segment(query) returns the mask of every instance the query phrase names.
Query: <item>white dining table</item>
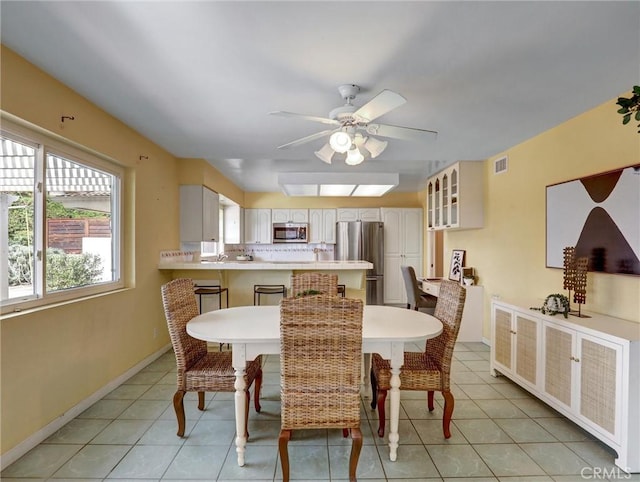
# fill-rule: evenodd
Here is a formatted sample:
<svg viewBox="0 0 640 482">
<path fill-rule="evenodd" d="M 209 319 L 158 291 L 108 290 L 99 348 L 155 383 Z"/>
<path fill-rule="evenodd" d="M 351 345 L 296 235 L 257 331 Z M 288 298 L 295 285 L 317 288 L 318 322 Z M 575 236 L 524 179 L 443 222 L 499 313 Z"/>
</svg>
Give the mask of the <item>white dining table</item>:
<svg viewBox="0 0 640 482">
<path fill-rule="evenodd" d="M 271 305 L 235 307 L 203 313 L 187 323 L 187 331 L 190 336 L 210 342 L 232 344 L 232 363 L 236 374 L 235 389 L 236 450 L 239 466 L 244 466 L 247 439 L 244 432 L 245 423 L 246 385 L 244 379 L 246 363 L 261 355 L 280 353 L 280 315 L 279 306 Z M 365 305 L 363 312 L 363 354 L 378 353 L 383 357 L 390 360 L 392 374 L 391 379 L 389 421 L 389 435 L 390 461 L 396 461 L 399 442 L 398 428 L 400 405 L 400 372 L 404 359 L 405 343 L 423 342 L 442 333 L 442 323 L 435 317 L 425 313 L 396 307 L 377 305 Z"/>
</svg>

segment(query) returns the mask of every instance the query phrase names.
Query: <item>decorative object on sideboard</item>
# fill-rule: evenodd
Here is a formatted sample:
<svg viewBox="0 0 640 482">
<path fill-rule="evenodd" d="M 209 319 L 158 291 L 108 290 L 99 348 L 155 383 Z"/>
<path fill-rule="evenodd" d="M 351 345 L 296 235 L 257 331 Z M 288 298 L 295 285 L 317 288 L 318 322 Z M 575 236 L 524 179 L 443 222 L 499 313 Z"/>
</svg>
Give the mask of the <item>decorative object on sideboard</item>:
<svg viewBox="0 0 640 482">
<path fill-rule="evenodd" d="M 563 276 L 563 288 L 569 291 L 568 297 L 569 301 L 569 314 L 585 318 L 590 316 L 581 314 L 581 305 L 586 302 L 586 292 L 588 261 L 588 257 L 581 257 L 576 259 L 575 250 L 574 246 L 568 246 L 563 249 L 564 261 Z M 574 291 L 573 301 L 578 304 L 578 310 L 572 310 L 570 305 L 571 301 L 571 291 Z"/>
<path fill-rule="evenodd" d="M 632 115 L 639 123 L 640 121 L 640 86 L 635 85 L 632 90 L 632 96 L 628 98 L 624 97 L 618 97 L 616 104 L 622 107 L 617 112 L 623 116 L 622 124 L 625 125 L 631 121 Z M 640 133 L 640 122 L 638 126 L 638 133 Z"/>
<path fill-rule="evenodd" d="M 449 279 L 455 281 L 461 281 L 462 277 L 462 268 L 464 264 L 465 250 L 452 250 L 452 255 L 451 259 L 449 275 Z"/>
<path fill-rule="evenodd" d="M 549 294 L 546 298 L 541 307 L 530 307 L 530 309 L 540 311 L 544 314 L 548 315 L 553 316 L 557 314 L 563 314 L 564 318 L 568 318 L 569 310 L 569 298 L 562 294 Z"/>
</svg>

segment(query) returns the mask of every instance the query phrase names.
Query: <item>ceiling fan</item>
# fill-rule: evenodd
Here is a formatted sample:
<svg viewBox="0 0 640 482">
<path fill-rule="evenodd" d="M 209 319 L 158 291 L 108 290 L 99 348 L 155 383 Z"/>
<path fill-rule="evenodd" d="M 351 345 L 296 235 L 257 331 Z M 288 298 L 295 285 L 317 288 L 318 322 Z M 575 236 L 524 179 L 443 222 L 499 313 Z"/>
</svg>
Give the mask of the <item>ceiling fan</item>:
<svg viewBox="0 0 640 482">
<path fill-rule="evenodd" d="M 359 108 L 351 103 L 360 91 L 360 86 L 353 84 L 346 84 L 338 87 L 338 91 L 344 100 L 345 104 L 332 110 L 327 118 L 282 111 L 271 112 L 270 114 L 288 117 L 293 117 L 322 123 L 333 127 L 325 130 L 290 142 L 277 147 L 281 149 L 295 147 L 328 136 L 330 141 L 314 154 L 324 162 L 330 164 L 335 153 L 346 154 L 345 162 L 350 165 L 356 165 L 362 162 L 365 157 L 375 158 L 385 149 L 388 143 L 371 136 L 376 136 L 407 140 L 422 140 L 435 137 L 438 132 L 429 130 L 373 123 L 375 119 L 406 103 L 406 99 L 399 94 L 385 89 L 364 105 Z"/>
</svg>

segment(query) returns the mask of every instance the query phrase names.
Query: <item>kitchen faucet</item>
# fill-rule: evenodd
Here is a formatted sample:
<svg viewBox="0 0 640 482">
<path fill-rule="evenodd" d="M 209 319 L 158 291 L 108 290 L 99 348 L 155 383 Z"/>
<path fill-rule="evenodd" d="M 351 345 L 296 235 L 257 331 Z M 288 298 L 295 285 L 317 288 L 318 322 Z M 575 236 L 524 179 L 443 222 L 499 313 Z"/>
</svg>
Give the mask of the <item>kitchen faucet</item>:
<svg viewBox="0 0 640 482">
<path fill-rule="evenodd" d="M 228 258 L 228 255 L 224 254 L 225 253 L 221 253 L 217 255 L 217 260 L 218 262 L 223 261 L 223 260 Z"/>
</svg>

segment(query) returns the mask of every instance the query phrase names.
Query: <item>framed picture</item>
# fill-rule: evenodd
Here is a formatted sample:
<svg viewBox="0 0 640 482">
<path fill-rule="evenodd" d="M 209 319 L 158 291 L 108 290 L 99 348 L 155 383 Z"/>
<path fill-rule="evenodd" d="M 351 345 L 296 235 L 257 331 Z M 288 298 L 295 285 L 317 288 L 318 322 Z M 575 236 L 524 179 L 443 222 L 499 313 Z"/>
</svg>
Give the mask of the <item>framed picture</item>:
<svg viewBox="0 0 640 482">
<path fill-rule="evenodd" d="M 451 262 L 450 266 L 449 279 L 455 281 L 460 281 L 462 274 L 462 269 L 464 262 L 465 250 L 453 250 L 452 253 Z"/>
<path fill-rule="evenodd" d="M 546 187 L 546 266 L 550 268 L 563 268 L 563 250 L 567 247 L 575 247 L 575 258 L 588 257 L 588 270 L 613 274 L 640 275 L 640 164 L 631 166 Z"/>
</svg>

